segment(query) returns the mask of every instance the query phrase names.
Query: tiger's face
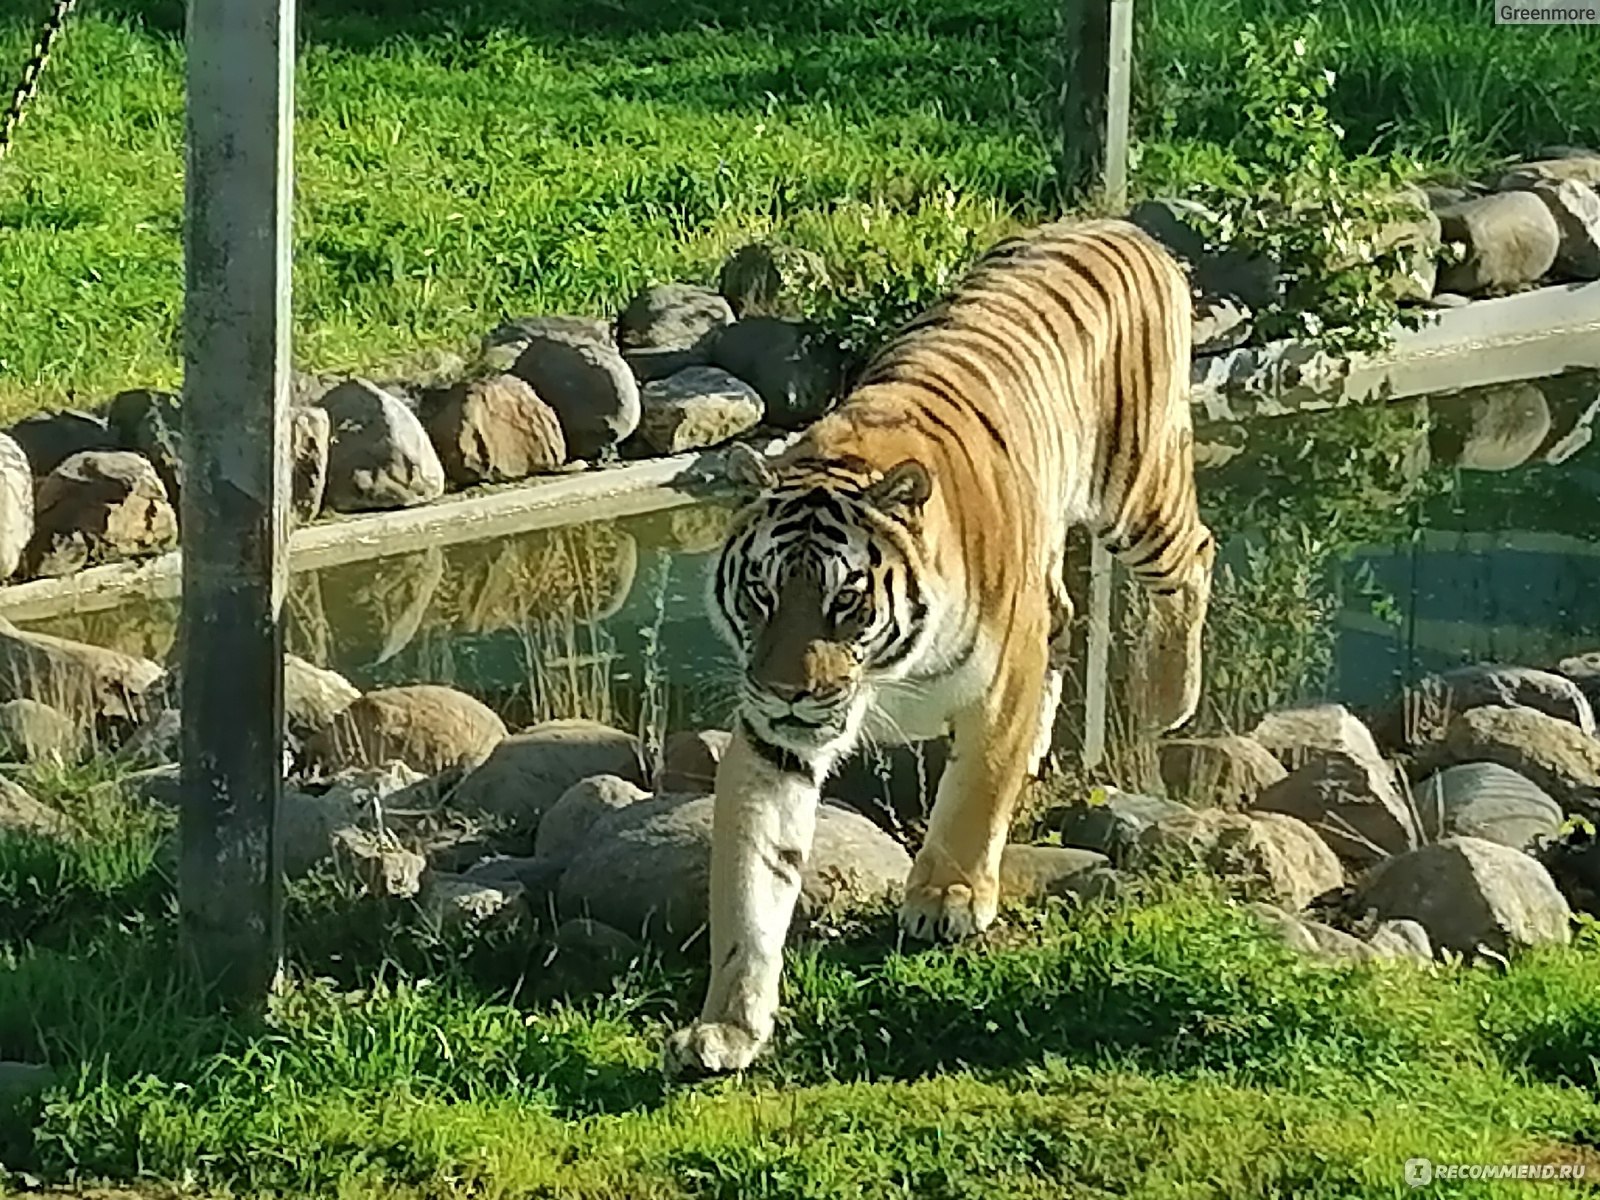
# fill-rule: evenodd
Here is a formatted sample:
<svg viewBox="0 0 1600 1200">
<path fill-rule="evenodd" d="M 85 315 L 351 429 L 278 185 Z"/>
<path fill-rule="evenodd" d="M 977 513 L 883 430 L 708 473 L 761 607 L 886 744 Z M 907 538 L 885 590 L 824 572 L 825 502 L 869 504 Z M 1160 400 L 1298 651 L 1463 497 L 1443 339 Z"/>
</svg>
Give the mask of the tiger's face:
<svg viewBox="0 0 1600 1200">
<path fill-rule="evenodd" d="M 916 519 L 931 487 L 926 471 L 915 462 L 903 464 L 873 483 L 852 486 L 830 476 L 774 485 L 747 512 L 724 545 L 713 580 L 713 614 L 741 661 L 740 704 L 742 715 L 760 738 L 803 754 L 855 738 L 865 714 L 873 683 L 892 678 L 920 644 L 928 614 L 917 571 Z"/>
</svg>

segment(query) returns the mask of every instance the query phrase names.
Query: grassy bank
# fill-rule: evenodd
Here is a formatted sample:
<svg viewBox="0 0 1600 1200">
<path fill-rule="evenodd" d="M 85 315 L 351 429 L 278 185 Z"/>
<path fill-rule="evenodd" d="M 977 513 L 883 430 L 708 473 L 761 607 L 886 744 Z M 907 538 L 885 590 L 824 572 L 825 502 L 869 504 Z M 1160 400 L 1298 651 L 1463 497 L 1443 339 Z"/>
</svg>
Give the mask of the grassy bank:
<svg viewBox="0 0 1600 1200">
<path fill-rule="evenodd" d="M 729 247 L 769 233 L 819 251 L 830 272 L 823 289 L 859 310 L 885 299 L 914 304 L 942 288 L 953 265 L 1012 221 L 1049 213 L 1056 198 L 1050 152 L 1053 4 L 1035 0 L 815 0 L 576 6 L 533 0 L 487 5 L 440 0 L 304 0 L 298 136 L 297 360 L 323 369 L 374 369 L 473 338 L 506 312 L 609 311 L 650 280 L 707 278 Z M 175 0 L 85 0 L 0 180 L 0 420 L 70 399 L 92 408 L 121 386 L 176 384 L 181 286 L 182 6 Z M 1600 125 L 1600 40 L 1592 29 L 1496 29 L 1479 0 L 1340 0 L 1325 7 L 1340 76 L 1332 106 L 1355 148 L 1405 148 L 1441 169 L 1469 167 L 1548 142 L 1581 141 Z M 1144 6 L 1138 87 L 1144 190 L 1223 173 L 1252 136 L 1239 126 L 1237 32 L 1247 20 L 1270 24 L 1307 6 L 1262 0 L 1161 0 Z M 0 57 L 7 79 L 20 66 L 46 6 L 17 2 L 0 14 Z"/>
<path fill-rule="evenodd" d="M 414 929 L 382 924 L 335 889 L 299 890 L 291 907 L 295 981 L 264 1021 L 230 1018 L 206 1009 L 175 975 L 169 900 L 158 848 L 169 822 L 108 795 L 99 775 L 28 783 L 79 819 L 86 835 L 63 844 L 0 840 L 0 1057 L 48 1062 L 59 1074 L 53 1090 L 0 1112 L 0 1163 L 46 1180 L 99 1179 L 149 1188 L 184 1183 L 212 1195 L 712 1198 L 1216 1196 L 1403 1196 L 1402 1162 L 1583 1162 L 1600 1172 L 1600 938 L 1591 926 L 1574 947 L 1535 954 L 1514 972 L 1310 967 L 1272 944 L 1238 911 L 1198 884 L 1164 884 L 1139 897 L 1071 910 L 1017 913 L 990 947 L 901 953 L 886 916 L 792 954 L 786 1022 L 777 1054 L 749 1079 L 668 1088 L 654 1066 L 662 1032 L 692 1009 L 702 982 L 692 968 L 649 963 L 610 986 L 588 991 L 563 961 L 530 960 L 527 940 L 436 943 Z M 1526 1184 L 1498 1183 L 1473 1194 L 1525 1195 Z M 1580 1194 L 1553 1183 L 1543 1195 Z"/>
</svg>

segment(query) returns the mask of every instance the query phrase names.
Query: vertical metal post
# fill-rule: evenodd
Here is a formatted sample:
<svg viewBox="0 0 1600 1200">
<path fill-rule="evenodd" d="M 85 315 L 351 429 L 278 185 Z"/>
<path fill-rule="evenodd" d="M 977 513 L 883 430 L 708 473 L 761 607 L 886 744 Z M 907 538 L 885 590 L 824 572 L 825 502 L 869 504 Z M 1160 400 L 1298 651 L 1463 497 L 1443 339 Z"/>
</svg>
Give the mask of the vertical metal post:
<svg viewBox="0 0 1600 1200">
<path fill-rule="evenodd" d="M 1134 0 L 1110 0 L 1109 40 L 1106 76 L 1106 125 L 1103 184 L 1108 205 L 1116 211 L 1126 207 L 1129 157 L 1130 117 Z"/>
<path fill-rule="evenodd" d="M 1129 145 L 1129 115 L 1133 33 L 1133 0 L 1061 0 L 1062 80 L 1058 108 L 1061 120 L 1060 169 L 1065 202 L 1079 202 L 1097 186 L 1103 188 L 1109 204 L 1116 209 L 1125 203 Z"/>
<path fill-rule="evenodd" d="M 182 493 L 182 845 L 178 888 L 186 943 L 206 981 L 234 1002 L 259 1002 L 275 984 L 281 968 L 282 887 L 276 821 L 282 774 L 283 713 L 282 660 L 289 501 L 288 416 L 294 34 L 295 0 L 190 0 L 187 27 L 187 110 L 185 364 L 183 411 L 185 486 Z"/>
</svg>

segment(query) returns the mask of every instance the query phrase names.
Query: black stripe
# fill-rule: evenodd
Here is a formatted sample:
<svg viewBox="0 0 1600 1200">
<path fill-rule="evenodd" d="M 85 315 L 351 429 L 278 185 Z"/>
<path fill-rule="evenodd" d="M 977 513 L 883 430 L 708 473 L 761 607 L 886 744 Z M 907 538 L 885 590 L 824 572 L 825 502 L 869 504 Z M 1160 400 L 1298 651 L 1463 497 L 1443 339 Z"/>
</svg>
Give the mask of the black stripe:
<svg viewBox="0 0 1600 1200">
<path fill-rule="evenodd" d="M 798 755 L 788 749 L 769 742 L 757 735 L 745 721 L 743 728 L 744 735 L 754 751 L 769 765 L 781 773 L 800 776 L 814 782 L 817 776 L 814 768 Z"/>
</svg>

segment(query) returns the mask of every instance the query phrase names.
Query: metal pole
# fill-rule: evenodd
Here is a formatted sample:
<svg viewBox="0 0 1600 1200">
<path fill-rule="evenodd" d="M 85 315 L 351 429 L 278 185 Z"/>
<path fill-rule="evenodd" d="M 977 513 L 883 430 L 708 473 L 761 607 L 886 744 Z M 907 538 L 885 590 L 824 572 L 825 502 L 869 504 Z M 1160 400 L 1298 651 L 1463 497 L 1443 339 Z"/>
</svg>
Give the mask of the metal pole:
<svg viewBox="0 0 1600 1200">
<path fill-rule="evenodd" d="M 1134 0 L 1061 0 L 1062 82 L 1059 103 L 1061 118 L 1060 168 L 1065 202 L 1076 203 L 1097 186 L 1103 188 L 1109 204 L 1116 209 L 1125 203 L 1129 144 L 1129 99 L 1132 65 Z"/>
<path fill-rule="evenodd" d="M 282 887 L 276 821 L 282 769 L 282 614 L 287 581 L 291 182 L 295 0 L 190 0 L 188 15 L 185 364 L 183 416 L 185 484 L 182 494 L 182 847 L 178 886 L 186 942 L 205 980 L 233 1001 L 260 1002 L 275 984 L 281 971 Z"/>
<path fill-rule="evenodd" d="M 1107 202 L 1113 209 L 1119 210 L 1126 206 L 1129 147 L 1134 0 L 1111 0 L 1106 86 L 1107 92 L 1104 185 Z"/>
</svg>

